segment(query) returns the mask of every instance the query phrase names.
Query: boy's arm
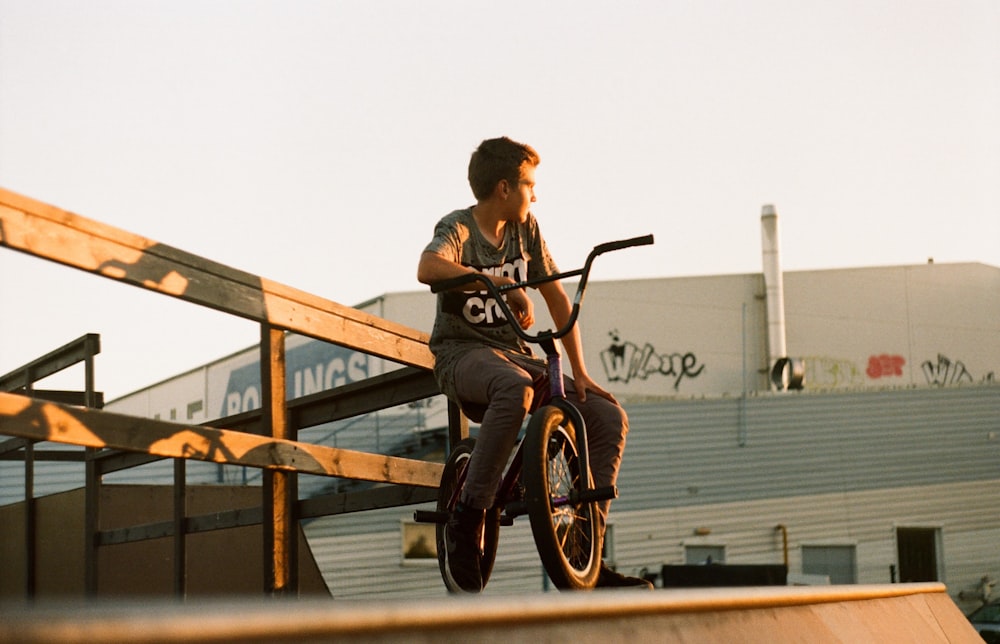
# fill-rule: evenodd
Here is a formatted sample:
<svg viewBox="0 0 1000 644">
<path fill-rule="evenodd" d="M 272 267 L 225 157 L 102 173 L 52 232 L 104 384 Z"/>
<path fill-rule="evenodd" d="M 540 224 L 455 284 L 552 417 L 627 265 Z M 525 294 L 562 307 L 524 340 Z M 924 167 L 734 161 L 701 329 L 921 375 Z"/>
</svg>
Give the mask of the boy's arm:
<svg viewBox="0 0 1000 644">
<path fill-rule="evenodd" d="M 611 393 L 606 391 L 590 378 L 584 362 L 582 345 L 579 324 L 575 324 L 570 332 L 560 340 L 566 352 L 572 371 L 578 397 L 581 402 L 585 401 L 588 390 L 613 402 L 617 402 Z M 538 288 L 544 299 L 550 314 L 557 329 L 561 328 L 568 322 L 572 309 L 569 299 L 561 283 L 556 281 L 542 283 Z"/>
<path fill-rule="evenodd" d="M 429 285 L 439 281 L 456 277 L 474 271 L 472 269 L 450 260 L 437 253 L 429 251 L 423 251 L 418 264 L 417 275 L 418 281 Z"/>
<path fill-rule="evenodd" d="M 436 282 L 474 272 L 474 269 L 448 259 L 443 256 L 431 251 L 424 251 L 420 257 L 417 272 L 417 279 L 422 283 L 430 285 Z M 534 324 L 533 309 L 533 304 L 522 289 L 507 291 L 507 302 L 522 328 L 526 329 Z M 487 275 L 492 282 L 498 286 L 515 283 L 510 277 Z"/>
</svg>

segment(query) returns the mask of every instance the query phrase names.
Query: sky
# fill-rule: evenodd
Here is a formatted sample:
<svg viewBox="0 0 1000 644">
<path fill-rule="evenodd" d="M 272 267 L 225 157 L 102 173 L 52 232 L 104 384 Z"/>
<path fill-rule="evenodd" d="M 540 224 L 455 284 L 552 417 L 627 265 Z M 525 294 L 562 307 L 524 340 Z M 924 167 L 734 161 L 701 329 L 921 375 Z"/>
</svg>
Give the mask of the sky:
<svg viewBox="0 0 1000 644">
<path fill-rule="evenodd" d="M 481 140 L 503 135 L 531 144 L 540 154 L 534 211 L 560 268 L 575 268 L 599 242 L 652 233 L 657 245 L 602 257 L 593 280 L 761 273 L 760 208 L 773 203 L 779 216 L 782 268 L 788 271 L 949 262 L 1000 264 L 1000 5 L 994 0 L 857 0 L 513 1 L 61 0 L 0 0 L 0 187 L 349 306 L 385 293 L 420 290 L 415 264 L 439 217 L 474 203 L 466 179 L 468 157 Z M 88 332 L 102 334 L 96 384 L 109 400 L 258 343 L 259 329 L 253 323 L 0 248 L 0 375 Z M 51 380 L 53 388 L 82 388 L 82 369 Z"/>
</svg>

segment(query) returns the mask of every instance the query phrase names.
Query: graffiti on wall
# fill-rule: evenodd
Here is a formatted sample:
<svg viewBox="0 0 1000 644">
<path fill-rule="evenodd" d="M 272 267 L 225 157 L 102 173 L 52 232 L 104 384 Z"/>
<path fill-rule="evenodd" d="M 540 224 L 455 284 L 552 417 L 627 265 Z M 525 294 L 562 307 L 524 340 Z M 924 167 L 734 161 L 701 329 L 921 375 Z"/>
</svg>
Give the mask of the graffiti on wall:
<svg viewBox="0 0 1000 644">
<path fill-rule="evenodd" d="M 953 360 L 943 354 L 938 354 L 936 361 L 927 360 L 922 363 L 922 369 L 928 383 L 940 386 L 974 382 L 975 378 L 961 360 Z M 995 382 L 995 372 L 990 371 L 980 379 L 984 382 Z"/>
<path fill-rule="evenodd" d="M 660 375 L 673 378 L 672 386 L 675 391 L 679 390 L 680 385 L 684 378 L 696 378 L 705 370 L 705 364 L 699 365 L 697 357 L 694 353 L 660 353 L 648 342 L 641 347 L 631 341 L 622 341 L 617 330 L 609 332 L 613 343 L 600 354 L 605 373 L 609 381 L 627 383 L 636 378 L 646 380 L 652 375 Z"/>
<path fill-rule="evenodd" d="M 812 356 L 804 358 L 806 366 L 806 383 L 810 388 L 828 388 L 862 386 L 866 384 L 866 380 L 880 380 L 903 377 L 906 360 L 902 355 L 883 353 L 869 356 L 867 366 L 863 371 L 851 360 L 824 356 Z M 935 360 L 927 360 L 922 363 L 922 371 L 928 384 L 941 386 L 975 382 L 976 378 L 961 360 L 954 360 L 943 354 L 938 354 Z M 995 373 L 991 371 L 979 379 L 984 382 L 995 382 Z"/>
<path fill-rule="evenodd" d="M 903 367 L 906 363 L 905 359 L 900 355 L 881 354 L 870 356 L 866 373 L 869 378 L 873 379 L 877 379 L 903 376 Z"/>
<path fill-rule="evenodd" d="M 861 386 L 865 385 L 865 373 L 853 360 L 826 356 L 805 356 L 803 359 L 806 370 L 804 382 L 808 388 L 831 388 Z"/>
</svg>

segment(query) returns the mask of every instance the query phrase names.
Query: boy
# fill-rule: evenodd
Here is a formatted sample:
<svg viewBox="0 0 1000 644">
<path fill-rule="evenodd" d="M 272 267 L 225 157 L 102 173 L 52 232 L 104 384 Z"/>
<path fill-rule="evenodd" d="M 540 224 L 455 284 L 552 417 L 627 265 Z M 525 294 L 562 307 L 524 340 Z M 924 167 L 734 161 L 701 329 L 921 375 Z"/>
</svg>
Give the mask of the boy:
<svg viewBox="0 0 1000 644">
<path fill-rule="evenodd" d="M 485 408 L 476 445 L 472 452 L 463 495 L 448 526 L 446 573 L 466 592 L 481 592 L 483 585 L 480 570 L 480 537 L 486 509 L 493 504 L 495 491 L 533 398 L 532 375 L 545 371 L 543 365 L 509 327 L 498 307 L 481 293 L 455 290 L 439 294 L 430 347 L 436 359 L 435 375 L 443 393 L 467 409 Z M 529 208 L 534 201 L 535 170 L 540 158 L 533 148 L 505 137 L 483 141 L 471 157 L 467 176 L 477 203 L 473 207 L 455 211 L 437 222 L 432 240 L 421 255 L 416 276 L 421 283 L 430 284 L 471 272 L 485 272 L 497 286 L 550 275 L 558 272 Z M 627 416 L 614 398 L 589 377 L 585 365 L 578 326 L 561 340 L 574 376 L 566 382 L 567 397 L 579 408 L 587 424 L 591 467 L 596 488 L 615 484 L 628 428 Z M 558 329 L 568 321 L 572 306 L 559 280 L 537 286 Z M 520 326 L 526 330 L 534 323 L 533 304 L 522 289 L 507 291 L 506 299 Z M 646 580 L 618 575 L 603 564 L 597 586 L 652 586 Z M 599 504 L 603 531 L 610 501 Z"/>
</svg>

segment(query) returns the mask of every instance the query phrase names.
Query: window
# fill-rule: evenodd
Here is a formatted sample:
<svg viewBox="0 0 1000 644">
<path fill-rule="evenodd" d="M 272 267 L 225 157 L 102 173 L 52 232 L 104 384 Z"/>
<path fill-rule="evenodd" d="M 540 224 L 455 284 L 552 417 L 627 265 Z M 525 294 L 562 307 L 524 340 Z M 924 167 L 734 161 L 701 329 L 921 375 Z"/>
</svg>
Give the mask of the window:
<svg viewBox="0 0 1000 644">
<path fill-rule="evenodd" d="M 827 576 L 832 584 L 852 584 L 857 583 L 856 561 L 856 547 L 852 545 L 803 545 L 801 550 L 802 554 L 802 574 Z"/>
<path fill-rule="evenodd" d="M 690 565 L 717 564 L 721 564 L 725 563 L 725 546 L 719 545 L 684 545 L 685 559 L 685 564 Z"/>
</svg>

